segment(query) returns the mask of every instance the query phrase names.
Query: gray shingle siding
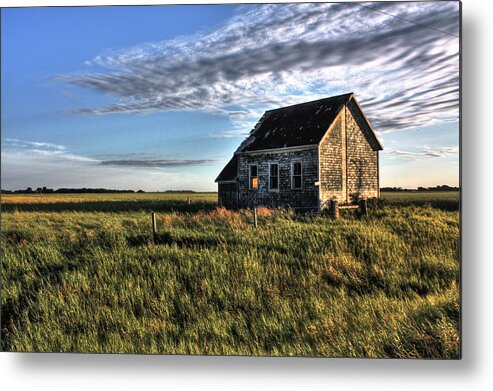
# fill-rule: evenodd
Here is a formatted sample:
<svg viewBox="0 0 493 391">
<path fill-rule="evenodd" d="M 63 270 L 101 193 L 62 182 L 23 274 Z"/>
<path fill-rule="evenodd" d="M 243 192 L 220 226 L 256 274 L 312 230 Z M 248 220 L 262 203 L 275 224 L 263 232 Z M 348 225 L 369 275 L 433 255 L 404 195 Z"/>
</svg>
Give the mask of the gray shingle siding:
<svg viewBox="0 0 493 391">
<path fill-rule="evenodd" d="M 354 195 L 364 198 L 370 198 L 379 197 L 378 155 L 378 150 L 373 150 L 368 140 L 369 136 L 368 134 L 371 130 L 364 126 L 359 126 L 364 124 L 358 110 L 353 105 L 349 105 L 346 109 L 347 145 L 347 192 L 350 198 Z"/>
<path fill-rule="evenodd" d="M 332 199 L 336 199 L 340 202 L 346 202 L 344 162 L 345 158 L 343 144 L 345 145 L 345 138 L 343 122 L 345 118 L 338 118 L 333 125 L 328 135 L 324 138 L 320 144 L 320 197 L 322 206 Z"/>
<path fill-rule="evenodd" d="M 218 185 L 218 202 L 219 206 L 227 208 L 234 208 L 238 207 L 238 187 L 237 182 L 227 182 L 221 183 L 221 181 Z"/>
<path fill-rule="evenodd" d="M 318 180 L 318 148 L 316 146 L 306 149 L 269 152 L 250 154 L 241 154 L 238 156 L 239 160 L 238 183 L 239 195 L 239 207 L 251 207 L 257 205 L 263 205 L 273 207 L 284 207 L 317 209 L 319 200 L 318 188 L 315 184 Z M 302 162 L 302 189 L 292 189 L 291 178 L 291 168 L 293 162 Z M 269 163 L 279 163 L 279 190 L 269 190 Z M 255 163 L 258 167 L 258 189 L 249 189 L 249 166 Z"/>
</svg>

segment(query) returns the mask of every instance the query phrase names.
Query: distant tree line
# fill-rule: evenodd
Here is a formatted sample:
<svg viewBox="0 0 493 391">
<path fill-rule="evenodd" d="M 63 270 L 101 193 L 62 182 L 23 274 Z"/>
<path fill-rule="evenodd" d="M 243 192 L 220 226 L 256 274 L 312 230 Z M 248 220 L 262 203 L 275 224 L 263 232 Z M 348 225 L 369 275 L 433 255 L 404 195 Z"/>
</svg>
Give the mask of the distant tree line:
<svg viewBox="0 0 493 391">
<path fill-rule="evenodd" d="M 43 194 L 56 193 L 135 193 L 135 190 L 122 190 L 99 188 L 63 188 L 55 189 L 44 187 L 39 187 L 35 189 L 29 187 L 23 190 L 6 190 L 2 189 L 1 192 L 5 194 L 13 193 L 22 194 L 26 194 L 39 193 Z M 143 192 L 142 190 L 138 190 L 138 192 Z"/>
<path fill-rule="evenodd" d="M 38 193 L 42 194 L 57 193 L 61 194 L 74 193 L 146 193 L 142 190 L 124 190 L 100 188 L 61 188 L 55 189 L 49 188 L 45 187 L 39 187 L 35 189 L 29 187 L 23 190 L 0 190 L 4 194 L 31 194 Z M 382 192 L 404 192 L 427 191 L 459 191 L 459 187 L 454 187 L 446 185 L 440 185 L 433 187 L 419 187 L 416 189 L 410 189 L 399 187 L 384 187 L 379 190 Z M 196 193 L 192 190 L 165 190 L 164 193 Z"/>
<path fill-rule="evenodd" d="M 142 190 L 123 190 L 100 188 L 63 188 L 55 189 L 45 187 L 39 187 L 35 189 L 29 187 L 23 190 L 6 190 L 2 189 L 0 193 L 7 194 L 30 194 L 39 193 L 43 194 L 56 193 L 60 193 L 64 194 L 71 193 L 146 193 Z M 164 193 L 195 193 L 194 191 L 190 190 L 165 190 Z"/>
<path fill-rule="evenodd" d="M 461 189 L 458 187 L 454 187 L 446 185 L 437 185 L 439 186 L 431 187 L 419 187 L 416 189 L 410 189 L 399 187 L 384 187 L 379 190 L 382 192 L 403 192 L 424 191 L 430 191 L 434 192 L 439 191 L 458 191 Z"/>
</svg>

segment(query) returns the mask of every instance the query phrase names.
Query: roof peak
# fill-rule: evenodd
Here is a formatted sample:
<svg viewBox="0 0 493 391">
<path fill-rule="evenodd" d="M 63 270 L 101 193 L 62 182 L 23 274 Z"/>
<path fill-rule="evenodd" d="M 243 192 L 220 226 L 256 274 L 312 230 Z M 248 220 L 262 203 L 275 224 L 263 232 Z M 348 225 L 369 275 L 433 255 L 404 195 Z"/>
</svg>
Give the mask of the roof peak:
<svg viewBox="0 0 493 391">
<path fill-rule="evenodd" d="M 274 111 L 281 110 L 298 106 L 313 104 L 319 102 L 321 102 L 333 99 L 341 98 L 345 96 L 349 97 L 355 94 L 352 92 L 348 92 L 350 93 L 339 94 L 341 95 L 336 95 L 311 101 L 298 103 L 292 105 L 280 107 L 274 109 L 268 110 L 265 111 L 265 113 L 273 112 Z"/>
</svg>

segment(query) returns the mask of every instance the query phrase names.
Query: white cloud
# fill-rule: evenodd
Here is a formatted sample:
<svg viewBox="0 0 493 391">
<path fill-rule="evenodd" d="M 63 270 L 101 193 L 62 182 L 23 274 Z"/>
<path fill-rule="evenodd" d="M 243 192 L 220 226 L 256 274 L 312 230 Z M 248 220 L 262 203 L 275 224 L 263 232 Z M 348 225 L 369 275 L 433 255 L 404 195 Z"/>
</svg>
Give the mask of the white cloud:
<svg viewBox="0 0 493 391">
<path fill-rule="evenodd" d="M 439 158 L 454 155 L 459 153 L 459 147 L 437 147 L 423 146 L 421 150 L 417 151 L 391 150 L 385 151 L 385 156 L 391 156 L 400 157 L 412 160 L 420 160 L 428 158 Z"/>
<path fill-rule="evenodd" d="M 13 138 L 5 138 L 3 144 L 4 146 L 9 147 L 14 147 L 22 149 L 43 148 L 50 151 L 57 152 L 61 153 L 66 150 L 65 146 L 44 142 L 29 141 L 21 140 Z"/>
<path fill-rule="evenodd" d="M 226 131 L 220 133 L 216 133 L 210 134 L 211 139 L 212 138 L 219 138 L 217 139 L 226 138 L 235 138 L 239 137 L 243 138 L 247 136 L 250 132 L 242 128 L 236 130 Z"/>
<path fill-rule="evenodd" d="M 241 113 L 231 116 L 233 129 L 216 137 L 242 136 L 252 128 L 258 118 L 257 113 L 266 109 L 351 91 L 355 92 L 372 123 L 379 132 L 456 120 L 458 115 L 458 37 L 458 4 L 453 2 L 404 3 L 375 3 L 289 4 L 243 5 L 236 16 L 218 30 L 160 42 L 148 43 L 124 50 L 103 52 L 88 63 L 108 68 L 107 72 L 59 76 L 62 80 L 83 87 L 107 93 L 115 97 L 115 103 L 109 106 L 81 109 L 79 113 L 94 115 L 119 112 L 142 113 L 159 110 L 198 110 L 217 113 Z M 368 9 L 365 5 L 393 15 L 397 18 Z M 411 23 L 398 18 L 416 21 Z"/>
</svg>

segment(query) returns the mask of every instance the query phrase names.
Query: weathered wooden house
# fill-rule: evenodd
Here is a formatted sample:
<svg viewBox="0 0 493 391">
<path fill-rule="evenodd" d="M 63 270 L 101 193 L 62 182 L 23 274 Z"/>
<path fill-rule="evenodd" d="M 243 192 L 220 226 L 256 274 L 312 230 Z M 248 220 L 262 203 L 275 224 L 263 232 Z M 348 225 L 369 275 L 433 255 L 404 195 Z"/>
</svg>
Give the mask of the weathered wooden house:
<svg viewBox="0 0 493 391">
<path fill-rule="evenodd" d="M 246 207 L 261 205 L 276 207 L 280 206 L 298 209 L 320 209 L 325 207 L 331 199 L 348 204 L 354 197 L 363 198 L 379 197 L 379 152 L 383 148 L 367 118 L 362 111 L 353 94 L 342 95 L 267 111 L 263 115 L 255 127 L 239 147 L 216 179 L 218 185 L 219 205 L 229 208 Z"/>
</svg>

